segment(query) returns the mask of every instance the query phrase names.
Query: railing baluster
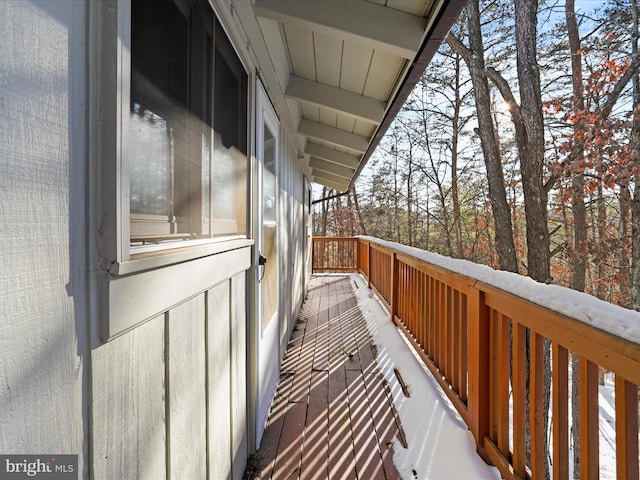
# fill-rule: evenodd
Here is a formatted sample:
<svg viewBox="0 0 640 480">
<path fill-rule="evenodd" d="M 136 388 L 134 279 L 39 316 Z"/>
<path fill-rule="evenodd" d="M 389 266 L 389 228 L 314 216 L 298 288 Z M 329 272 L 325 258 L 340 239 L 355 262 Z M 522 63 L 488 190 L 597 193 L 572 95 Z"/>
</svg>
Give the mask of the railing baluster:
<svg viewBox="0 0 640 480">
<path fill-rule="evenodd" d="M 489 417 L 489 436 L 494 439 L 497 437 L 496 419 L 497 395 L 497 381 L 498 369 L 497 346 L 496 323 L 495 312 L 493 309 L 489 309 L 489 354 L 490 364 L 489 387 L 490 394 Z"/>
<path fill-rule="evenodd" d="M 569 473 L 569 445 L 568 434 L 569 436 L 568 423 L 569 416 L 568 409 L 569 402 L 568 387 L 568 350 L 557 343 L 554 343 L 552 357 L 552 380 L 553 404 L 552 408 L 553 416 L 553 475 L 554 479 L 568 479 Z"/>
<path fill-rule="evenodd" d="M 442 371 L 444 363 L 444 330 L 445 332 L 444 323 L 445 321 L 444 286 L 443 282 L 439 281 L 438 285 L 437 308 L 438 306 L 437 319 L 437 361 L 439 367 Z"/>
<path fill-rule="evenodd" d="M 599 475 L 599 434 L 598 411 L 598 369 L 596 364 L 581 356 L 579 360 L 580 382 L 580 453 L 581 479 L 597 479 Z"/>
<path fill-rule="evenodd" d="M 446 287 L 446 323 L 445 356 L 445 376 L 451 380 L 453 376 L 453 351 L 454 351 L 452 343 L 453 335 L 453 320 L 452 316 L 453 312 L 453 300 L 452 289 L 448 284 Z"/>
<path fill-rule="evenodd" d="M 427 275 L 425 287 L 425 300 L 426 304 L 425 313 L 425 328 L 424 341 L 425 349 L 433 361 L 433 353 L 434 331 L 433 321 L 434 313 L 434 298 L 433 296 L 434 280 L 431 275 Z"/>
<path fill-rule="evenodd" d="M 458 392 L 460 391 L 461 380 L 462 376 L 461 367 L 462 364 L 461 359 L 461 350 L 460 346 L 461 340 L 461 333 L 460 324 L 461 320 L 460 315 L 460 292 L 457 290 L 453 290 L 453 329 L 452 336 L 453 364 L 453 368 L 452 385 L 454 390 Z"/>
<path fill-rule="evenodd" d="M 531 331 L 530 342 L 530 374 L 529 378 L 530 400 L 530 419 L 529 423 L 530 429 L 530 442 L 531 448 L 530 457 L 530 465 L 532 473 L 532 478 L 536 479 L 540 478 L 544 478 L 545 467 L 544 444 L 545 426 L 543 421 L 544 413 L 544 337 Z"/>
<path fill-rule="evenodd" d="M 509 379 L 510 366 L 509 343 L 509 320 L 502 314 L 498 314 L 497 322 L 498 348 L 498 377 L 497 381 L 498 385 L 497 412 L 497 446 L 505 457 L 508 457 L 509 451 Z"/>
<path fill-rule="evenodd" d="M 391 255 L 391 269 L 390 273 L 391 277 L 390 282 L 390 295 L 389 302 L 390 306 L 391 320 L 394 321 L 394 316 L 398 310 L 398 284 L 398 278 L 396 264 L 396 254 L 394 251 Z"/>
<path fill-rule="evenodd" d="M 638 458 L 639 454 L 638 443 L 638 386 L 626 380 L 619 375 L 615 375 L 616 433 L 617 465 L 617 479 L 624 480 L 638 479 L 640 476 Z"/>
<path fill-rule="evenodd" d="M 515 473 L 524 479 L 526 472 L 525 468 L 526 462 L 526 338 L 527 334 L 526 329 L 521 323 L 514 322 L 513 333 L 513 380 L 512 384 L 513 392 L 513 431 L 513 465 Z"/>
<path fill-rule="evenodd" d="M 418 321 L 418 336 L 420 344 L 426 351 L 427 325 L 427 294 L 426 296 L 427 277 L 424 272 L 420 272 L 419 297 L 418 302 L 419 300 L 420 307 Z"/>
<path fill-rule="evenodd" d="M 460 391 L 460 396 L 463 401 L 467 403 L 468 395 L 468 334 L 465 333 L 468 332 L 468 312 L 467 308 L 468 304 L 466 295 L 461 295 L 461 338 L 461 364 L 462 362 L 461 371 L 462 373 Z"/>
</svg>

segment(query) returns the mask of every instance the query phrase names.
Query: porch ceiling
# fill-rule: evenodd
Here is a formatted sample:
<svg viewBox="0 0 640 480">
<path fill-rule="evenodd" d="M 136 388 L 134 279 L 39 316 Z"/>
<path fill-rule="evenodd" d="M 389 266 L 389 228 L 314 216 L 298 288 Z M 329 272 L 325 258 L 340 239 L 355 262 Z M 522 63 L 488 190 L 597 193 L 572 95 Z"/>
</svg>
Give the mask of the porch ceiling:
<svg viewBox="0 0 640 480">
<path fill-rule="evenodd" d="M 460 12 L 466 0 L 255 0 L 254 9 L 258 22 L 291 117 L 297 127 L 314 181 L 339 191 L 345 191 L 350 188 Z"/>
</svg>

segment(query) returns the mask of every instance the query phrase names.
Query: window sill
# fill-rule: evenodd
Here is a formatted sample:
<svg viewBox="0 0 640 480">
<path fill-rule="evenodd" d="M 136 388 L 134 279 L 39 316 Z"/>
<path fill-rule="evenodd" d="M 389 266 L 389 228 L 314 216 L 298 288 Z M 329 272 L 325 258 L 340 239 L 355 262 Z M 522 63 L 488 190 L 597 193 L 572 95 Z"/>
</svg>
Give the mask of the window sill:
<svg viewBox="0 0 640 480">
<path fill-rule="evenodd" d="M 254 245 L 254 240 L 244 238 L 231 240 L 221 241 L 213 241 L 203 245 L 191 246 L 153 252 L 134 254 L 130 260 L 113 264 L 109 270 L 110 275 L 119 276 L 131 274 L 164 267 L 183 262 L 193 260 L 198 258 L 217 254 Z"/>
<path fill-rule="evenodd" d="M 254 241 L 246 239 L 241 239 L 209 244 L 205 247 L 186 247 L 184 251 L 160 254 L 141 254 L 144 258 L 137 258 L 120 264 L 116 274 L 107 274 L 98 276 L 98 287 L 101 294 L 101 340 L 106 342 L 136 327 L 146 321 L 169 311 L 175 306 L 217 284 L 251 269 L 251 247 Z"/>
</svg>

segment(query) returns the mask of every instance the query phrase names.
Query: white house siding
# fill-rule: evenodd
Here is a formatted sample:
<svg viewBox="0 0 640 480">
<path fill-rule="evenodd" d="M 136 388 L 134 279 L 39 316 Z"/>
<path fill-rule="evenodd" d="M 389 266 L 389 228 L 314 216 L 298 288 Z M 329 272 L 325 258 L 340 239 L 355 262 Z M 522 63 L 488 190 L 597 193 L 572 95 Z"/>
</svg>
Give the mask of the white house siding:
<svg viewBox="0 0 640 480">
<path fill-rule="evenodd" d="M 281 346 L 280 351 L 282 356 L 286 350 L 286 345 L 297 318 L 298 311 L 304 298 L 305 272 L 304 258 L 306 235 L 304 206 L 306 197 L 304 189 L 304 160 L 298 159 L 298 151 L 295 145 L 296 135 L 292 135 L 284 128 L 280 134 L 281 151 L 279 183 L 280 187 L 280 250 L 280 311 L 284 316 L 281 324 L 280 341 Z"/>
<path fill-rule="evenodd" d="M 165 374 L 165 315 L 160 315 L 130 332 L 96 349 L 93 354 L 93 400 L 92 409 L 93 433 L 93 468 L 94 478 L 113 479 L 164 479 L 166 475 Z"/>
<path fill-rule="evenodd" d="M 246 429 L 246 274 L 240 273 L 188 299 L 149 321 L 95 349 L 93 357 L 93 402 L 92 409 L 94 478 L 148 479 L 205 479 L 242 478 L 248 455 Z"/>
<path fill-rule="evenodd" d="M 4 454 L 80 454 L 80 469 L 84 468 L 83 446 L 87 446 L 86 383 L 86 335 L 85 208 L 84 103 L 85 13 L 84 4 L 75 0 L 12 1 L 0 1 L 0 196 L 0 452 Z"/>
</svg>

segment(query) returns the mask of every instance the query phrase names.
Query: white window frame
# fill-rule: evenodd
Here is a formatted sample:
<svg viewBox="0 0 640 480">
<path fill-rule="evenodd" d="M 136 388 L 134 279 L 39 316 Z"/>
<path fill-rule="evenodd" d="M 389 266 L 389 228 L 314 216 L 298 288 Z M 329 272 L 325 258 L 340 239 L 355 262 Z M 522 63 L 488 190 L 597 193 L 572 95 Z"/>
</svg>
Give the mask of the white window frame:
<svg viewBox="0 0 640 480">
<path fill-rule="evenodd" d="M 90 269 L 94 274 L 90 288 L 93 300 L 91 310 L 98 323 L 94 342 L 107 341 L 131 329 L 192 295 L 251 267 L 250 247 L 255 243 L 250 237 L 251 227 L 252 137 L 253 75 L 246 62 L 247 54 L 241 55 L 232 36 L 227 33 L 247 74 L 247 179 L 246 196 L 247 219 L 246 234 L 176 242 L 157 248 L 132 250 L 130 246 L 130 204 L 129 179 L 126 159 L 129 113 L 131 62 L 130 55 L 131 33 L 131 0 L 102 0 L 89 3 L 89 69 L 88 104 L 90 176 L 89 182 L 90 194 L 89 245 Z M 176 286 L 173 291 L 167 291 L 167 286 L 175 276 L 192 277 Z M 148 296 L 148 302 L 138 301 L 143 290 Z M 222 21 L 216 6 L 212 5 L 213 13 Z"/>
<path fill-rule="evenodd" d="M 180 251 L 179 259 L 184 258 L 184 248 L 208 247 L 217 253 L 221 247 L 212 244 L 248 238 L 248 218 L 244 234 L 232 234 L 227 236 L 178 241 L 162 244 L 137 247 L 130 247 L 130 183 L 128 163 L 128 140 L 131 64 L 130 48 L 131 40 L 131 0 L 105 0 L 98 3 L 99 16 L 103 19 L 101 26 L 102 34 L 98 46 L 102 50 L 101 61 L 98 67 L 101 73 L 101 104 L 99 108 L 102 114 L 101 137 L 101 164 L 102 186 L 100 235 L 103 240 L 100 249 L 102 257 L 111 264 L 112 273 L 129 273 L 136 270 L 136 265 L 123 265 L 128 262 L 142 260 L 140 269 L 148 268 L 149 259 L 154 252 L 168 258 L 155 260 L 157 265 L 174 263 L 171 258 L 173 251 Z M 247 164 L 247 190 L 249 190 L 250 168 Z M 251 84 L 247 67 L 247 86 Z M 246 132 L 250 133 L 248 119 Z M 210 201 L 216 201 L 213 195 Z"/>
</svg>

